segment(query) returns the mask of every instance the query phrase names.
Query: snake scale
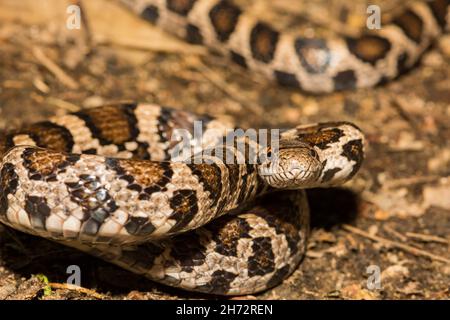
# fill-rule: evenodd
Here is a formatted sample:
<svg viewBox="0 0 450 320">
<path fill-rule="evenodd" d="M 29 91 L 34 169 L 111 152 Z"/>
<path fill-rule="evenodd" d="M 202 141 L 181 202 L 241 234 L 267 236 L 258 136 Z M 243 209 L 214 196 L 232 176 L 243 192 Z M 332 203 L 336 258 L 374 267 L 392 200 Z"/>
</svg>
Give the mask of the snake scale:
<svg viewBox="0 0 450 320">
<path fill-rule="evenodd" d="M 103 106 L 57 117 L 0 134 L 0 222 L 19 230 L 77 248 L 158 282 L 188 290 L 223 295 L 235 295 L 255 293 L 277 285 L 293 271 L 304 255 L 309 229 L 309 211 L 304 188 L 338 186 L 352 178 L 360 167 L 364 157 L 364 135 L 355 125 L 345 122 L 322 123 L 295 127 L 280 132 L 278 149 L 243 137 L 234 137 L 232 145 L 223 143 L 232 125 L 207 116 L 150 104 L 135 103 Z M 413 66 L 432 42 L 447 28 L 449 1 L 413 2 L 381 30 L 365 32 L 360 37 L 306 38 L 278 31 L 265 22 L 257 20 L 232 2 L 225 0 L 121 0 L 130 8 L 144 18 L 193 43 L 202 44 L 225 53 L 241 66 L 264 74 L 280 83 L 314 93 L 373 86 L 396 77 Z M 179 128 L 189 132 L 188 155 L 172 156 L 180 143 Z M 192 130 L 199 121 L 203 130 L 200 138 Z M 224 161 L 223 155 L 229 155 L 233 161 Z"/>
</svg>

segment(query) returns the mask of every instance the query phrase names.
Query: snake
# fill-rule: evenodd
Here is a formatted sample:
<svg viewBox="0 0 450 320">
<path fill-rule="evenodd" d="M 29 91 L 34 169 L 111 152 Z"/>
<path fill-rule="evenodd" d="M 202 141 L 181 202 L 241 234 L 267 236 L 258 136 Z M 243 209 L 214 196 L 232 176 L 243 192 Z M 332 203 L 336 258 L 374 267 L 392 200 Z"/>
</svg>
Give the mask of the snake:
<svg viewBox="0 0 450 320">
<path fill-rule="evenodd" d="M 304 256 L 309 232 L 309 211 L 305 189 L 335 186 L 346 182 L 357 173 L 363 161 L 365 140 L 361 130 L 350 122 L 329 122 L 304 125 L 286 129 L 264 131 L 255 135 L 226 121 L 209 116 L 149 103 L 124 103 L 107 105 L 57 116 L 0 134 L 0 222 L 17 230 L 76 248 L 157 282 L 187 290 L 219 295 L 240 295 L 256 293 L 278 285 L 291 274 Z"/>
<path fill-rule="evenodd" d="M 269 22 L 256 17 L 252 9 L 243 8 L 230 0 L 119 0 L 128 8 L 146 20 L 179 37 L 193 44 L 202 45 L 221 53 L 237 64 L 253 72 L 263 75 L 279 84 L 301 90 L 308 93 L 328 93 L 336 91 L 371 87 L 388 82 L 414 67 L 433 42 L 450 29 L 449 11 L 450 0 L 409 1 L 400 12 L 387 21 L 382 23 L 379 29 L 364 28 L 358 35 L 348 35 L 334 34 L 320 37 L 311 35 L 304 30 L 279 30 Z"/>
</svg>

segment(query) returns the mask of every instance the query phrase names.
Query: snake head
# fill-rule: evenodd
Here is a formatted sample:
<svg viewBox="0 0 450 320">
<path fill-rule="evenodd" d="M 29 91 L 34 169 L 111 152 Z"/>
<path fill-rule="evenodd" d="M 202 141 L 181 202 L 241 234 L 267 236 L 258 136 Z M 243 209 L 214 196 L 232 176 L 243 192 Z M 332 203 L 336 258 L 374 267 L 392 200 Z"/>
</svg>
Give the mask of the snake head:
<svg viewBox="0 0 450 320">
<path fill-rule="evenodd" d="M 364 158 L 364 150 L 365 140 L 363 132 L 353 124 L 346 122 L 331 122 L 302 126 L 282 132 L 278 144 L 279 148 L 263 159 L 259 168 L 260 175 L 267 184 L 275 188 L 295 189 L 302 188 L 337 186 L 344 183 L 353 177 L 360 168 Z"/>
<path fill-rule="evenodd" d="M 266 183 L 272 187 L 286 189 L 301 189 L 316 186 L 323 168 L 318 155 L 314 148 L 303 142 L 295 140 L 282 141 L 278 150 L 268 150 L 266 159 L 262 161 L 259 167 L 259 174 Z"/>
</svg>

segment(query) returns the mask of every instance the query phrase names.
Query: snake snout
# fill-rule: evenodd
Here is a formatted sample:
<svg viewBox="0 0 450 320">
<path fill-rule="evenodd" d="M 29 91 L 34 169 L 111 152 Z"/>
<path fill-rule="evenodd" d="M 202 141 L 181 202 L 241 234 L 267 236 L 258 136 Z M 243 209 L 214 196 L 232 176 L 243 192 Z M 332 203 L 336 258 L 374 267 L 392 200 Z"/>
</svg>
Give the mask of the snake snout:
<svg viewBox="0 0 450 320">
<path fill-rule="evenodd" d="M 278 157 L 263 164 L 260 170 L 260 174 L 269 185 L 276 188 L 289 189 L 300 189 L 310 187 L 316 185 L 322 169 L 322 166 L 319 160 L 311 152 L 310 148 L 307 148 L 298 146 L 296 147 L 281 149 L 279 152 Z"/>
</svg>

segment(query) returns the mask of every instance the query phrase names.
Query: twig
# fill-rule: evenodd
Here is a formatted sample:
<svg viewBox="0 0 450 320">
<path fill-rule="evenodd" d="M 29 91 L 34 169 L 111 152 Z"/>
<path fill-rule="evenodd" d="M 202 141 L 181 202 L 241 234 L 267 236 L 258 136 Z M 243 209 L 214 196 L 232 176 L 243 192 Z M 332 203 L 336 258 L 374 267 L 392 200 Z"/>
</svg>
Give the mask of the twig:
<svg viewBox="0 0 450 320">
<path fill-rule="evenodd" d="M 39 47 L 32 47 L 32 52 L 35 58 L 57 78 L 63 84 L 71 89 L 78 89 L 79 86 L 78 83 L 59 67 L 58 65 L 45 55 L 43 51 Z"/>
<path fill-rule="evenodd" d="M 69 112 L 76 112 L 80 110 L 80 107 L 76 105 L 58 98 L 49 97 L 48 99 L 47 97 L 47 103 L 55 106 L 58 108 L 62 109 Z"/>
<path fill-rule="evenodd" d="M 402 241 L 405 242 L 409 239 L 408 238 L 402 234 L 386 225 L 383 225 L 383 229 L 389 233 L 393 235 Z"/>
<path fill-rule="evenodd" d="M 107 297 L 94 291 L 86 288 L 70 284 L 64 283 L 48 283 L 49 286 L 53 289 L 61 289 L 74 291 L 82 293 L 93 297 L 97 299 L 104 299 Z"/>
<path fill-rule="evenodd" d="M 385 182 L 384 184 L 387 189 L 393 189 L 402 187 L 407 186 L 415 185 L 419 184 L 423 184 L 437 181 L 437 180 L 441 179 L 441 177 L 437 175 L 432 175 L 428 176 L 415 176 L 404 178 L 394 179 L 390 179 L 390 180 Z"/>
<path fill-rule="evenodd" d="M 434 242 L 446 244 L 450 244 L 450 241 L 444 238 L 443 238 L 436 236 L 429 235 L 416 233 L 408 232 L 406 234 L 407 237 L 418 239 L 427 242 Z"/>
<path fill-rule="evenodd" d="M 378 242 L 383 244 L 392 246 L 400 249 L 410 253 L 416 256 L 424 256 L 434 260 L 440 261 L 445 263 L 450 264 L 450 260 L 430 253 L 426 251 L 407 245 L 390 240 L 370 234 L 358 228 L 345 224 L 342 225 L 344 230 L 348 231 Z"/>
<path fill-rule="evenodd" d="M 392 99 L 392 105 L 399 115 L 401 117 L 408 123 L 415 133 L 416 137 L 419 137 L 423 135 L 422 132 L 420 125 L 416 119 L 412 116 L 410 114 L 407 110 L 407 107 L 408 103 L 405 99 L 398 97 L 396 97 Z"/>
</svg>

